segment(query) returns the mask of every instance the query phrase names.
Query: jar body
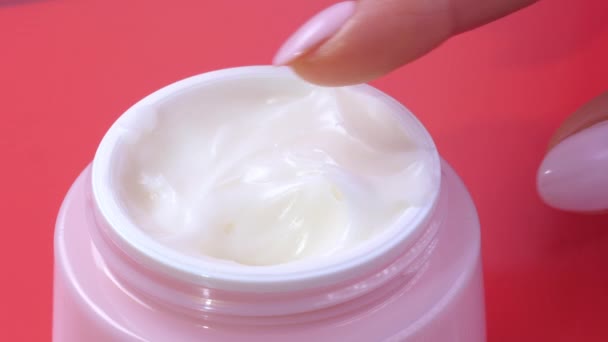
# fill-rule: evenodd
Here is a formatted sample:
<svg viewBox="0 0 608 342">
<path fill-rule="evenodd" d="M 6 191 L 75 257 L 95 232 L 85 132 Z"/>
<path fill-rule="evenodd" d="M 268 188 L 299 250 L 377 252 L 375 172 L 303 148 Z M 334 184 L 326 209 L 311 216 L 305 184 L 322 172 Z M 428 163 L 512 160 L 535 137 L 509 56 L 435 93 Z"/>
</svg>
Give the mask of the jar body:
<svg viewBox="0 0 608 342">
<path fill-rule="evenodd" d="M 370 341 L 485 342 L 485 321 L 479 226 L 476 211 L 468 192 L 459 178 L 446 163 L 442 163 L 442 186 L 441 195 L 446 204 L 440 208 L 440 215 L 445 215 L 437 235 L 436 246 L 426 264 L 413 281 L 401 284 L 389 296 L 336 317 L 322 317 L 293 324 L 280 323 L 263 325 L 220 325 L 204 319 L 194 319 L 143 301 L 121 286 L 108 270 L 91 237 L 91 230 L 95 228 L 93 215 L 94 204 L 90 194 L 90 168 L 86 169 L 76 181 L 64 201 L 57 223 L 55 239 L 55 250 L 53 342 L 147 341 L 151 342 L 226 341 L 331 341 L 340 339 L 346 341 Z"/>
</svg>

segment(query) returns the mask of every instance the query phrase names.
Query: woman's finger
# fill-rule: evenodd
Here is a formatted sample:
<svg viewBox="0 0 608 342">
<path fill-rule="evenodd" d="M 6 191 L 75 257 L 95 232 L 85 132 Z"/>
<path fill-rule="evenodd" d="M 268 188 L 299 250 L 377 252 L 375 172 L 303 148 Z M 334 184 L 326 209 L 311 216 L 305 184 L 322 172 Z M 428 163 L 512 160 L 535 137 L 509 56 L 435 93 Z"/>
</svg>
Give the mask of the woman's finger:
<svg viewBox="0 0 608 342">
<path fill-rule="evenodd" d="M 538 191 L 542 199 L 549 205 L 561 210 L 583 212 L 595 212 L 608 210 L 608 91 L 585 105 L 568 118 L 557 131 L 550 144 L 550 149 L 542 162 L 538 172 L 537 183 Z"/>
<path fill-rule="evenodd" d="M 423 55 L 453 35 L 484 24 L 535 2 L 535 0 L 359 0 L 341 2 L 329 7 L 312 18 L 287 40 L 275 57 L 274 63 L 278 65 L 290 65 L 302 77 L 312 82 L 324 85 L 341 85 L 362 83 L 387 73 Z"/>
</svg>

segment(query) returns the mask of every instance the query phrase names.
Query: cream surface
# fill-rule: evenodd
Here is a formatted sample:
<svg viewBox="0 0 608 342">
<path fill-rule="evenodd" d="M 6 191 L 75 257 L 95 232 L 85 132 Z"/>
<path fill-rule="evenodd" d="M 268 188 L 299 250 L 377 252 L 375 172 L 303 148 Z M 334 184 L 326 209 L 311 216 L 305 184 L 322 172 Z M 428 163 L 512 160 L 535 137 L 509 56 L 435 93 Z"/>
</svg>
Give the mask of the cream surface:
<svg viewBox="0 0 608 342">
<path fill-rule="evenodd" d="M 307 258 L 323 258 L 353 248 L 382 232 L 406 211 L 427 204 L 436 186 L 432 174 L 434 148 L 420 143 L 414 130 L 408 127 L 385 102 L 357 88 L 321 88 L 293 79 L 226 80 L 194 89 L 162 103 L 145 107 L 141 120 L 125 131 L 117 180 L 122 201 L 128 215 L 140 228 L 159 242 L 184 253 L 248 265 L 274 265 Z"/>
</svg>

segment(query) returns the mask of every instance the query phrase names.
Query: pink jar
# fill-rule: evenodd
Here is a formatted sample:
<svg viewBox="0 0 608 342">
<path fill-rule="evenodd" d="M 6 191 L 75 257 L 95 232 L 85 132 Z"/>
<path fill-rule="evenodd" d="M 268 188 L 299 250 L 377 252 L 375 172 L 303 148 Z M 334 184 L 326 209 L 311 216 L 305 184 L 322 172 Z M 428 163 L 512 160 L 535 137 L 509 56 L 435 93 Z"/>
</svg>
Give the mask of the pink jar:
<svg viewBox="0 0 608 342">
<path fill-rule="evenodd" d="M 258 80 L 296 77 L 285 68 L 261 66 L 230 69 L 203 74 L 180 81 L 150 95 L 125 112 L 103 139 L 92 164 L 77 179 L 65 199 L 58 217 L 55 239 L 55 272 L 53 342 L 149 341 L 154 342 L 224 341 L 369 341 L 481 342 L 486 340 L 479 226 L 476 210 L 464 185 L 452 169 L 436 155 L 437 189 L 432 201 L 416 214 L 405 217 L 395 229 L 389 229 L 354 252 L 344 257 L 311 267 L 280 271 L 273 267 L 231 266 L 210 262 L 202 263 L 165 248 L 125 221 L 112 179 L 115 162 L 120 156 L 120 129 L 146 114 L 146 107 L 187 94 L 200 92 L 225 80 Z M 386 95 L 366 85 L 356 86 L 386 101 L 403 119 L 404 124 L 432 145 L 432 140 L 424 128 L 408 110 Z"/>
</svg>

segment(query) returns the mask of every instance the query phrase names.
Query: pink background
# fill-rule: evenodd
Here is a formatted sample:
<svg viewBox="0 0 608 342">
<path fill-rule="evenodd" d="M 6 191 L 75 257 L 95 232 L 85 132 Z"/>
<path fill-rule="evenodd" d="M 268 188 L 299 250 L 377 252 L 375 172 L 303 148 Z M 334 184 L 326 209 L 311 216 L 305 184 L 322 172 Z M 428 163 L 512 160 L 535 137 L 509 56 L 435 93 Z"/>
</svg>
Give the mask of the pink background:
<svg viewBox="0 0 608 342">
<path fill-rule="evenodd" d="M 374 83 L 401 101 L 418 115 L 434 136 L 442 155 L 449 160 L 467 183 L 478 206 L 482 224 L 489 335 L 489 341 L 608 341 L 608 216 L 579 216 L 556 212 L 542 205 L 535 191 L 535 172 L 552 132 L 566 116 L 584 102 L 608 88 L 608 2 L 604 0 L 545 0 L 525 11 L 454 39 L 423 59 Z M 54 220 L 61 201 L 72 181 L 92 158 L 95 148 L 109 125 L 130 105 L 152 91 L 186 76 L 226 67 L 268 63 L 284 38 L 309 16 L 332 2 L 327 0 L 187 1 L 62 0 L 20 1 L 0 0 L 0 212 L 1 216 L 0 265 L 3 274 L 0 295 L 0 341 L 49 341 L 51 334 L 52 246 Z"/>
</svg>

